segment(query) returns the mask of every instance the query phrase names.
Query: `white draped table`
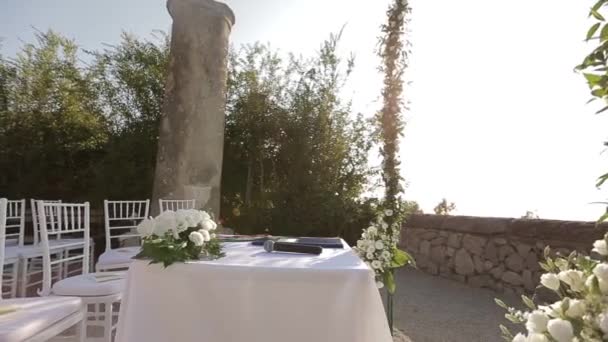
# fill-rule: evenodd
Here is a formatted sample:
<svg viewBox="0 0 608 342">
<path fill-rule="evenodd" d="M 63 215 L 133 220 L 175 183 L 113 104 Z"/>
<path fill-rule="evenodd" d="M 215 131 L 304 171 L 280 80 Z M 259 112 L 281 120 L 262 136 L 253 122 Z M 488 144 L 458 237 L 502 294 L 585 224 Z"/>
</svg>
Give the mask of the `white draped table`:
<svg viewBox="0 0 608 342">
<path fill-rule="evenodd" d="M 165 269 L 159 265 L 148 265 L 148 261 L 139 260 L 132 263 L 128 272 L 127 287 L 123 295 L 117 333 L 117 342 L 365 342 L 392 342 L 380 296 L 373 279 L 373 272 L 349 249 L 327 249 L 319 256 L 264 252 L 262 247 L 240 242 L 225 244 L 226 257 L 218 260 L 174 264 Z"/>
</svg>

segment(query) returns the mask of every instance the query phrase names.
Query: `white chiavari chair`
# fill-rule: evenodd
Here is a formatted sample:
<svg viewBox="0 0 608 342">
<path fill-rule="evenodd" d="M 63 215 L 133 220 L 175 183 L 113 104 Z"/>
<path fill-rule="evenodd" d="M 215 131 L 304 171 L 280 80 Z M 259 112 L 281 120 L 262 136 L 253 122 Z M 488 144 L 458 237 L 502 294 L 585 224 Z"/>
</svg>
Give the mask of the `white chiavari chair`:
<svg viewBox="0 0 608 342">
<path fill-rule="evenodd" d="M 20 256 L 19 287 L 18 292 L 20 296 L 26 297 L 29 292 L 33 292 L 27 289 L 33 288 L 38 290 L 42 284 L 42 260 L 43 250 L 40 245 L 40 231 L 38 207 L 37 202 L 42 201 L 46 203 L 61 203 L 61 200 L 41 200 L 31 199 L 31 208 L 33 231 L 33 245 L 26 245 L 20 251 Z M 54 237 L 49 241 L 50 245 L 58 248 L 52 248 L 55 253 L 52 257 L 56 257 L 61 253 L 69 253 L 70 246 L 74 246 L 78 248 L 79 244 L 75 244 L 68 243 L 76 241 L 66 241 L 59 235 Z M 54 265 L 54 271 L 52 275 L 55 281 L 66 276 L 68 268 L 63 268 L 63 264 Z M 51 215 L 58 216 L 56 211 L 51 212 L 47 210 L 45 214 L 49 223 Z M 59 248 L 64 245 L 65 249 Z"/>
<path fill-rule="evenodd" d="M 106 238 L 106 247 L 105 252 L 100 255 L 96 268 L 99 271 L 115 270 L 128 268 L 134 257 L 140 250 L 141 239 L 136 229 L 138 224 L 143 220 L 148 218 L 150 200 L 138 201 L 114 201 L 104 200 L 104 218 Z M 136 246 L 122 246 L 118 248 L 112 248 L 112 242 L 118 240 L 118 243 L 127 242 L 132 239 L 138 240 Z"/>
<path fill-rule="evenodd" d="M 7 342 L 21 342 L 48 341 L 74 326 L 77 341 L 85 342 L 85 315 L 81 299 L 77 297 L 63 297 L 51 296 L 39 298 L 19 298 L 3 300 L 0 295 L 0 341 Z M 3 274 L 3 266 L 7 258 L 15 258 L 7 252 L 6 242 L 7 199 L 0 199 L 0 274 Z"/>
<path fill-rule="evenodd" d="M 10 247 L 11 256 L 5 259 L 4 270 L 2 277 L 2 295 L 8 298 L 13 298 L 17 296 L 18 286 L 19 259 L 18 248 L 23 247 L 24 243 L 25 217 L 25 199 L 20 200 L 7 200 L 5 222 L 5 245 Z"/>
<path fill-rule="evenodd" d="M 38 202 L 39 223 L 44 264 L 43 271 L 44 273 L 41 295 L 74 296 L 80 297 L 87 310 L 86 326 L 103 327 L 103 337 L 99 340 L 111 342 L 115 325 L 114 319 L 119 314 L 117 305 L 120 301 L 124 278 L 124 273 L 118 272 L 89 273 L 90 261 L 90 207 L 88 202 L 80 204 L 68 203 L 54 203 Z M 72 275 L 55 282 L 51 281 L 52 265 L 63 264 L 63 269 L 68 268 L 67 274 Z M 69 253 L 60 253 L 58 257 L 52 259 L 53 249 L 66 248 L 65 244 L 75 244 L 69 247 Z M 51 245 L 50 241 L 56 236 L 60 236 L 65 245 Z M 45 215 L 45 213 L 56 213 L 53 215 Z M 78 260 L 78 265 L 73 264 Z M 92 308 L 92 312 L 88 310 Z"/>
<path fill-rule="evenodd" d="M 182 209 L 196 209 L 196 199 L 186 200 L 181 200 L 163 199 L 159 199 L 159 203 L 160 213 L 170 210 L 175 211 Z"/>
</svg>

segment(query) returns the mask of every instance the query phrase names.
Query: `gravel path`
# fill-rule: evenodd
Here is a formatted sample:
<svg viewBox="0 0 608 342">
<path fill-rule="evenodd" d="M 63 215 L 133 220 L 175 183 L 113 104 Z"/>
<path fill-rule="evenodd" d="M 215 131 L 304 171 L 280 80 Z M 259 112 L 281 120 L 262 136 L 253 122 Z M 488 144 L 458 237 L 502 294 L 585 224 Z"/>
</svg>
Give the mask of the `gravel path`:
<svg viewBox="0 0 608 342">
<path fill-rule="evenodd" d="M 490 290 L 469 287 L 461 283 L 443 278 L 429 275 L 413 269 L 405 269 L 397 271 L 397 292 L 394 299 L 395 313 L 395 327 L 405 332 L 412 342 L 472 342 L 476 341 L 485 342 L 502 341 L 498 325 L 508 323 L 504 317 L 504 310 L 494 303 L 494 298 L 499 297 L 512 306 L 520 301 L 517 297 L 498 294 Z"/>
</svg>

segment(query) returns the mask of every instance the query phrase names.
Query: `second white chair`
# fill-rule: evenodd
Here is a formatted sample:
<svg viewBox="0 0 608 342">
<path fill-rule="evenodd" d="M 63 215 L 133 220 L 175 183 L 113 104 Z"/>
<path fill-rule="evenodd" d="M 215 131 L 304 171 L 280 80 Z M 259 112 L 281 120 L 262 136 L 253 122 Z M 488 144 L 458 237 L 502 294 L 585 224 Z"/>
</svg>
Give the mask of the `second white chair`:
<svg viewBox="0 0 608 342">
<path fill-rule="evenodd" d="M 104 209 L 106 241 L 106 248 L 104 253 L 100 255 L 98 262 L 96 267 L 97 271 L 118 270 L 128 268 L 134 257 L 140 250 L 141 239 L 136 230 L 137 226 L 140 222 L 148 217 L 150 201 L 114 201 L 104 200 Z M 116 248 L 112 248 L 112 241 L 126 242 L 128 238 L 138 240 L 135 246 L 124 246 Z"/>
<path fill-rule="evenodd" d="M 124 274 L 116 273 L 89 273 L 90 257 L 90 207 L 88 202 L 83 204 L 53 203 L 37 202 L 38 208 L 41 243 L 43 250 L 43 280 L 41 295 L 72 296 L 80 297 L 88 312 L 87 326 L 103 327 L 102 341 L 110 342 L 115 328 L 114 319 L 118 314 L 116 303 L 120 302 L 124 279 Z M 49 242 L 50 237 L 61 235 L 63 240 L 67 236 L 84 235 L 80 238 L 74 239 L 82 244 L 80 249 L 70 248 L 70 253 L 60 253 L 58 257 L 52 259 L 51 254 L 55 253 L 54 248 Z M 63 267 L 69 267 L 69 274 L 76 270 L 82 274 L 65 278 L 53 283 L 51 275 L 52 267 L 57 264 L 63 264 Z M 74 261 L 81 261 L 77 264 L 79 269 L 75 269 Z M 91 306 L 93 312 L 88 311 Z M 44 213 L 50 213 L 49 217 Z"/>
</svg>

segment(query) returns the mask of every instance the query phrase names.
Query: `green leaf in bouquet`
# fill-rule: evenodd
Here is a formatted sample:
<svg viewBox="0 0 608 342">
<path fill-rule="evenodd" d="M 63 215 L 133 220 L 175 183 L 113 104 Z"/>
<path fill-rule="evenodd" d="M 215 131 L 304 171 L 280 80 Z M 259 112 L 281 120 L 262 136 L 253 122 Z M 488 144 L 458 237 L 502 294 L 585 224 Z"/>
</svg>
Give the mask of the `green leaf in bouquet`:
<svg viewBox="0 0 608 342">
<path fill-rule="evenodd" d="M 501 331 L 503 338 L 507 341 L 512 341 L 513 337 L 512 333 L 503 325 L 501 324 L 499 327 Z"/>
<path fill-rule="evenodd" d="M 402 267 L 408 264 L 412 264 L 415 268 L 415 261 L 413 257 L 408 253 L 395 247 L 392 251 L 393 253 L 393 257 L 391 265 L 392 268 L 397 268 Z"/>
<path fill-rule="evenodd" d="M 526 295 L 522 295 L 521 297 L 523 302 L 526 306 L 532 310 L 536 310 L 536 306 L 532 300 L 528 297 Z"/>
<path fill-rule="evenodd" d="M 394 273 L 392 271 L 388 271 L 384 273 L 384 282 L 387 289 L 390 294 L 394 294 L 396 289 L 396 285 L 394 277 Z"/>
<path fill-rule="evenodd" d="M 494 299 L 494 300 L 497 305 L 502 308 L 506 310 L 510 309 L 509 308 L 503 301 L 497 298 Z"/>
</svg>

